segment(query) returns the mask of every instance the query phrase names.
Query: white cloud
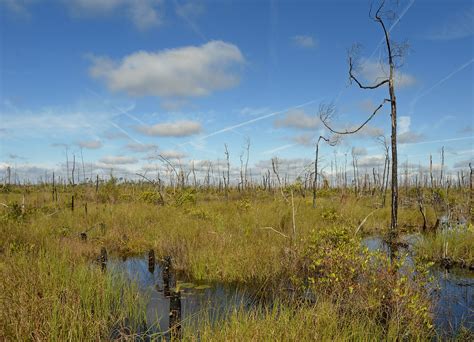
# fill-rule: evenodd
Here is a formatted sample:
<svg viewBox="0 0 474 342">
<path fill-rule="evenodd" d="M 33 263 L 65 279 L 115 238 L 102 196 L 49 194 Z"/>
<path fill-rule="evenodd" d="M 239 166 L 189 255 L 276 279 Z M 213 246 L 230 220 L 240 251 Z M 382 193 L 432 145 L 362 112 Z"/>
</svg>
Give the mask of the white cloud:
<svg viewBox="0 0 474 342">
<path fill-rule="evenodd" d="M 193 135 L 201 132 L 202 128 L 200 123 L 195 121 L 185 120 L 181 120 L 181 121 L 162 123 L 150 126 L 141 126 L 137 127 L 138 131 L 146 135 L 152 136 L 175 137 L 183 137 Z"/>
<path fill-rule="evenodd" d="M 102 131 L 109 126 L 109 121 L 117 114 L 90 108 L 46 107 L 34 111 L 17 107 L 4 109 L 0 107 L 0 115 L 2 119 L 0 122 L 0 130 L 5 130 L 9 136 L 19 136 L 23 137 L 40 136 L 47 134 L 52 137 L 66 134 L 68 135 L 75 132 L 85 131 L 92 133 Z"/>
<path fill-rule="evenodd" d="M 284 118 L 275 120 L 274 126 L 280 128 L 285 127 L 298 129 L 313 130 L 320 126 L 320 119 L 316 116 L 311 116 L 307 114 L 303 109 L 290 109 L 286 114 Z"/>
<path fill-rule="evenodd" d="M 399 134 L 397 134 L 397 143 L 401 144 L 412 143 L 416 143 L 421 141 L 423 137 L 423 135 L 421 134 L 409 131 Z"/>
<path fill-rule="evenodd" d="M 317 46 L 317 42 L 313 39 L 313 37 L 306 35 L 297 35 L 293 37 L 292 36 L 292 41 L 298 46 L 304 48 L 313 48 Z"/>
<path fill-rule="evenodd" d="M 313 135 L 309 134 L 303 134 L 295 136 L 291 139 L 296 143 L 305 146 L 312 146 L 314 142 L 315 138 Z"/>
<path fill-rule="evenodd" d="M 358 167 L 373 168 L 378 167 L 382 165 L 385 161 L 385 156 L 381 155 L 372 155 L 370 156 L 365 156 L 359 159 L 357 163 Z"/>
<path fill-rule="evenodd" d="M 85 16 L 110 15 L 115 14 L 121 11 L 140 29 L 147 29 L 158 26 L 162 23 L 163 7 L 163 0 L 73 0 L 67 2 L 75 15 Z"/>
<path fill-rule="evenodd" d="M 112 91 L 124 91 L 131 95 L 138 96 L 144 96 L 148 95 L 168 97 L 195 96 L 205 96 L 216 90 L 226 89 L 236 85 L 239 81 L 238 74 L 234 71 L 235 67 L 243 64 L 245 60 L 238 47 L 232 44 L 221 41 L 212 41 L 200 46 L 190 46 L 154 52 L 139 51 L 125 57 L 120 61 L 114 61 L 106 57 L 91 57 L 93 64 L 89 71 L 93 77 L 103 80 Z"/>
<path fill-rule="evenodd" d="M 108 165 L 115 165 L 134 164 L 138 162 L 136 158 L 128 156 L 105 156 L 101 158 L 100 157 L 99 162 Z"/>
<path fill-rule="evenodd" d="M 369 84 L 376 83 L 388 77 L 389 69 L 388 65 L 374 61 L 363 59 L 359 65 L 358 72 Z M 395 86 L 400 88 L 412 86 L 416 83 L 416 78 L 410 74 L 404 73 L 398 70 L 395 74 Z"/>
<path fill-rule="evenodd" d="M 411 121 L 411 117 L 409 116 L 399 116 L 397 124 L 398 124 L 397 135 L 397 142 L 401 144 L 420 142 L 424 135 L 410 131 Z"/>
<path fill-rule="evenodd" d="M 167 159 L 182 159 L 188 156 L 187 155 L 187 154 L 181 151 L 175 150 L 163 150 L 165 151 L 160 151 L 160 155 Z"/>
<path fill-rule="evenodd" d="M 469 168 L 469 164 L 473 165 L 474 163 L 474 158 L 469 158 L 471 159 L 468 159 L 456 162 L 453 166 L 455 168 Z"/>
<path fill-rule="evenodd" d="M 363 156 L 367 155 L 367 149 L 364 147 L 353 147 L 352 149 L 352 153 L 355 155 L 359 156 Z"/>
<path fill-rule="evenodd" d="M 144 144 L 134 143 L 130 143 L 125 146 L 126 150 L 127 149 L 134 152 L 146 152 L 155 150 L 159 147 L 157 145 L 153 144 Z"/>
<path fill-rule="evenodd" d="M 362 128 L 362 129 L 359 133 L 359 135 L 370 137 L 378 137 L 384 134 L 384 133 L 383 129 L 375 126 L 367 125 Z"/>
<path fill-rule="evenodd" d="M 411 117 L 409 116 L 400 116 L 398 119 L 398 133 L 401 134 L 407 133 L 410 129 L 411 121 Z"/>
<path fill-rule="evenodd" d="M 79 141 L 78 144 L 80 147 L 88 149 L 98 149 L 102 147 L 102 142 L 99 140 L 91 140 L 89 141 Z"/>
</svg>

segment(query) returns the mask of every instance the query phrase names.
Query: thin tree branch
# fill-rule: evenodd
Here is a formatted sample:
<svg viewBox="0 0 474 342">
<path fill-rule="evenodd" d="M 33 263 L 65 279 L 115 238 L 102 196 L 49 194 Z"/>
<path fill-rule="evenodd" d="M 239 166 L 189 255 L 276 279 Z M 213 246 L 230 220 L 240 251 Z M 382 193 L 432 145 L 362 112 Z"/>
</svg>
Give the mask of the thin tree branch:
<svg viewBox="0 0 474 342">
<path fill-rule="evenodd" d="M 333 133 L 341 135 L 353 134 L 356 133 L 362 129 L 377 113 L 383 106 L 386 102 L 392 102 L 388 99 L 384 99 L 384 100 L 374 111 L 359 127 L 353 130 L 338 131 L 330 127 L 327 122 L 333 110 L 330 108 L 325 109 L 327 110 L 321 109 L 320 110 L 320 118 L 326 128 L 330 130 Z M 324 113 L 325 110 L 328 113 Z"/>
<path fill-rule="evenodd" d="M 378 88 L 383 85 L 389 82 L 389 79 L 385 79 L 382 81 L 376 84 L 377 85 L 367 86 L 363 85 L 354 75 L 352 72 L 353 68 L 352 57 L 349 57 L 349 73 L 350 79 L 355 81 L 361 89 L 374 89 Z"/>
</svg>

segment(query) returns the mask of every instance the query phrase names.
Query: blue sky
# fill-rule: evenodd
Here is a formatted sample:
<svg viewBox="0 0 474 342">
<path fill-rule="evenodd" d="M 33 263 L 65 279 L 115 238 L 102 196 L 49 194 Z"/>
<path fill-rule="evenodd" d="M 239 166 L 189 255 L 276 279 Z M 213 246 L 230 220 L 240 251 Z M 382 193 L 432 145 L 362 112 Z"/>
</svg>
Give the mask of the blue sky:
<svg viewBox="0 0 474 342">
<path fill-rule="evenodd" d="M 20 176 L 33 178 L 53 170 L 64 172 L 66 147 L 70 159 L 83 157 L 88 174 L 116 172 L 128 175 L 164 167 L 156 157 L 160 153 L 176 163 L 187 165 L 192 161 L 203 166 L 208 160 L 216 164 L 224 159 L 224 144 L 228 145 L 233 165 L 238 167 L 246 139 L 250 139 L 250 163 L 256 176 L 267 167 L 271 158 L 276 156 L 296 170 L 313 158 L 314 142 L 319 135 L 328 135 L 317 117 L 319 104 L 334 102 L 338 114 L 334 126 L 350 127 L 363 121 L 388 94 L 385 88 L 374 91 L 361 90 L 348 83 L 347 49 L 355 42 L 361 43 L 359 77 L 369 83 L 384 73 L 379 62 L 384 51 L 381 28 L 368 17 L 369 1 L 293 1 L 69 0 L 0 0 L 0 140 L 0 171 L 4 174 L 6 167 L 14 167 Z M 400 20 L 393 23 L 391 34 L 395 41 L 408 41 L 410 48 L 398 73 L 399 162 L 428 165 L 430 152 L 438 165 L 440 147 L 445 145 L 446 163 L 455 171 L 473 159 L 474 95 L 474 6 L 472 1 L 450 1 L 406 0 L 399 3 Z M 346 138 L 335 148 L 322 147 L 322 162 L 327 173 L 334 156 L 340 161 L 356 146 L 359 156 L 359 165 L 369 169 L 383 165 L 383 149 L 376 139 L 379 134 L 390 135 L 388 105 L 362 134 Z"/>
</svg>

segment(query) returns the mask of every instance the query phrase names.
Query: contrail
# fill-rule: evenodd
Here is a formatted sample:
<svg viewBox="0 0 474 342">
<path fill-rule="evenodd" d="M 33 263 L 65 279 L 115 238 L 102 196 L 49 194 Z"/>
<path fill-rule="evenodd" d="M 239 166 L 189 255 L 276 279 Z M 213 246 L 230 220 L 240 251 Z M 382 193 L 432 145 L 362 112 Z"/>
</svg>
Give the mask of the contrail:
<svg viewBox="0 0 474 342">
<path fill-rule="evenodd" d="M 133 137 L 122 128 L 120 126 L 109 120 L 108 120 L 110 124 L 119 130 L 123 133 L 130 139 L 134 141 L 139 144 L 144 146 L 145 144 L 140 141 L 137 139 Z"/>
<path fill-rule="evenodd" d="M 435 88 L 437 87 L 449 79 L 457 73 L 461 71 L 467 67 L 474 62 L 474 58 L 472 58 L 472 59 L 465 63 L 460 66 L 453 71 L 445 77 L 440 80 L 424 92 L 416 97 L 414 101 L 416 103 L 418 100 L 420 98 L 427 95 L 429 93 Z"/>
<path fill-rule="evenodd" d="M 465 137 L 453 138 L 441 139 L 437 140 L 425 141 L 409 143 L 404 143 L 400 145 L 414 145 L 425 144 L 436 143 L 445 142 L 458 141 L 465 140 L 474 139 L 474 136 L 467 136 Z"/>
<path fill-rule="evenodd" d="M 142 125 L 146 125 L 144 122 L 133 115 L 132 115 L 120 108 L 110 103 L 107 103 L 105 98 L 104 98 L 96 92 L 88 88 L 86 88 L 86 90 L 101 100 L 103 103 L 108 105 L 122 114 L 123 114 L 134 120 L 140 124 Z"/>
<path fill-rule="evenodd" d="M 177 13 L 191 28 L 201 39 L 205 42 L 209 40 L 202 32 L 196 24 L 187 16 L 182 11 L 181 13 L 177 12 Z M 174 0 L 175 9 L 176 9 L 181 6 L 178 2 L 177 0 Z"/>
<path fill-rule="evenodd" d="M 271 117 L 278 115 L 287 111 L 294 108 L 300 108 L 316 102 L 320 100 L 321 98 L 312 100 L 302 104 L 296 106 L 292 106 L 283 110 L 278 111 L 267 114 L 241 123 L 226 127 L 198 138 L 194 140 L 204 140 L 210 137 L 236 129 L 265 119 Z M 181 146 L 192 143 L 192 141 L 188 141 L 177 146 Z"/>
<path fill-rule="evenodd" d="M 292 143 L 294 144 L 289 144 L 283 145 L 279 147 L 269 150 L 262 152 L 262 154 L 272 154 L 276 152 L 290 148 L 297 145 L 296 143 Z"/>
</svg>

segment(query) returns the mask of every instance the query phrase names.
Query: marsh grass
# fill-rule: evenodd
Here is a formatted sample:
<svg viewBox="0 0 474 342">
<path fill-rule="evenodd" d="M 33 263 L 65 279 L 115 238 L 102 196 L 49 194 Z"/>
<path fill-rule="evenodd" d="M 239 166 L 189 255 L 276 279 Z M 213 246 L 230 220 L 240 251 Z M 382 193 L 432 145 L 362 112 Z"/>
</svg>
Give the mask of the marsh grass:
<svg viewBox="0 0 474 342">
<path fill-rule="evenodd" d="M 385 326 L 380 324 L 378 320 L 361 312 L 355 313 L 347 312 L 347 303 L 342 303 L 326 298 L 314 304 L 289 305 L 282 302 L 276 303 L 271 307 L 248 310 L 241 308 L 235 310 L 224 320 L 218 322 L 202 319 L 198 329 L 192 330 L 184 330 L 184 339 L 191 341 L 201 340 L 206 341 L 303 341 L 374 341 L 421 340 L 429 340 L 433 335 L 432 331 L 413 326 L 411 330 L 407 330 L 406 326 L 401 326 L 395 317 Z"/>
<path fill-rule="evenodd" d="M 415 245 L 415 251 L 418 258 L 422 260 L 427 260 L 437 262 L 439 263 L 449 258 L 455 264 L 467 267 L 474 266 L 474 226 L 470 224 L 466 227 L 456 227 L 453 229 L 444 230 L 436 234 L 430 234 L 419 240 Z"/>
<path fill-rule="evenodd" d="M 5 206 L 0 208 L 1 275 L 2 337 L 21 340 L 95 340 L 108 338 L 112 327 L 122 326 L 130 317 L 139 322 L 143 317 L 143 308 L 137 288 L 116 274 L 101 271 L 94 262 L 101 248 L 105 246 L 110 255 L 121 256 L 141 255 L 154 248 L 158 259 L 171 254 L 174 268 L 185 277 L 199 281 L 250 286 L 275 291 L 276 304 L 271 307 L 252 310 L 235 310 L 226 321 L 216 325 L 204 319 L 196 331 L 185 331 L 187 338 L 207 340 L 251 339 L 264 340 L 282 339 L 295 340 L 378 340 L 384 336 L 391 340 L 408 338 L 423 339 L 434 334 L 430 325 L 429 306 L 420 284 L 408 282 L 384 261 L 380 261 L 377 268 L 366 266 L 370 257 L 360 247 L 360 238 L 364 235 L 385 233 L 390 221 L 389 207 L 381 208 L 371 195 L 356 197 L 348 191 L 344 194 L 334 190 L 323 192 L 318 196 L 317 208 L 313 210 L 310 196 L 295 196 L 296 239 L 283 237 L 292 235 L 292 211 L 279 194 L 253 190 L 242 194 L 232 189 L 227 200 L 215 190 L 165 190 L 165 205 L 158 204 L 150 186 L 129 184 L 106 184 L 96 193 L 92 187 L 59 188 L 59 202 L 52 202 L 50 189 L 39 187 L 16 187 L 0 195 Z M 320 295 L 315 303 L 292 304 L 278 300 L 280 284 L 302 290 L 310 289 Z M 408 198 L 401 207 L 399 220 L 402 231 L 420 230 L 422 219 L 414 202 Z M 472 232 L 470 236 L 450 236 L 453 256 L 472 258 Z M 462 207 L 465 194 L 456 195 L 453 190 L 450 195 L 454 204 Z M 440 236 L 424 250 L 439 253 Z M 435 225 L 436 213 L 433 208 L 427 207 L 428 223 Z M 374 212 L 357 232 L 357 228 L 370 212 Z M 81 241 L 80 232 L 87 232 L 87 242 Z M 75 195 L 75 210 L 70 209 L 70 200 Z M 387 306 L 391 307 L 389 316 L 385 316 Z M 20 208 L 24 195 L 25 209 Z M 281 235 L 264 227 L 271 227 Z"/>
</svg>

